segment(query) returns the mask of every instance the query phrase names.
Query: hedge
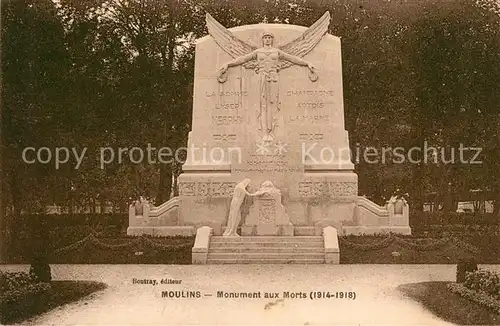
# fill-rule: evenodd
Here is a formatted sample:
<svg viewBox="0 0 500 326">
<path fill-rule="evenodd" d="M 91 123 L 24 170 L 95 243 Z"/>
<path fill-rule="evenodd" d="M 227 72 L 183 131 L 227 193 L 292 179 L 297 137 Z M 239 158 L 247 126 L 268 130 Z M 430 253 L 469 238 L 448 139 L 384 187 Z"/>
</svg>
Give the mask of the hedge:
<svg viewBox="0 0 500 326">
<path fill-rule="evenodd" d="M 459 283 L 464 283 L 466 279 L 467 273 L 474 272 L 478 270 L 477 263 L 473 260 L 469 260 L 467 261 L 461 261 L 457 264 L 456 275 L 456 282 Z"/>
<path fill-rule="evenodd" d="M 493 311 L 498 314 L 500 314 L 500 302 L 493 297 L 485 293 L 472 290 L 468 288 L 461 284 L 456 283 L 452 283 L 447 286 L 450 291 L 470 300 L 471 301 L 476 303 Z"/>
<path fill-rule="evenodd" d="M 482 214 L 478 213 L 467 213 L 445 212 L 410 212 L 410 225 L 413 227 L 420 227 L 434 225 L 496 225 L 500 224 L 500 218 L 491 213 L 486 213 Z"/>
<path fill-rule="evenodd" d="M 115 213 L 113 214 L 42 214 L 21 215 L 21 221 L 16 225 L 29 226 L 56 227 L 75 226 L 79 225 L 113 227 L 120 229 L 128 227 L 128 214 L 124 213 Z M 480 214 L 475 213 L 437 212 L 410 212 L 410 226 L 418 229 L 433 226 L 469 226 L 478 225 L 476 226 L 496 225 L 500 224 L 500 218 L 491 213 Z"/>
<path fill-rule="evenodd" d="M 500 314 L 500 275 L 494 272 L 482 269 L 479 269 L 472 272 L 465 272 L 465 279 L 464 283 L 453 283 L 447 286 L 449 290 L 492 310 Z"/>
<path fill-rule="evenodd" d="M 116 226 L 120 227 L 128 224 L 128 214 L 124 213 L 114 213 L 112 214 L 31 214 L 21 215 L 21 220 L 32 225 L 41 225 L 49 227 L 61 226 L 86 225 L 93 225 Z"/>
</svg>

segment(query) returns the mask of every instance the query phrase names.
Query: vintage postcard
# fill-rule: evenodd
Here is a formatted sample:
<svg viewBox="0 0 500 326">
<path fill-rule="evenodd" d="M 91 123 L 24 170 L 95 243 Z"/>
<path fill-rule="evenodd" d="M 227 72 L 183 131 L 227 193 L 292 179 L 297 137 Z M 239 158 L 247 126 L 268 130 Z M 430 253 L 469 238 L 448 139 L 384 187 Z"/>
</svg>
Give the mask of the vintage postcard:
<svg viewBox="0 0 500 326">
<path fill-rule="evenodd" d="M 2 75 L 0 197 L 0 323 L 20 325 L 500 325 L 500 2 L 496 0 L 333 0 L 329 1 L 291 0 L 6 0 L 1 3 L 1 51 Z"/>
</svg>

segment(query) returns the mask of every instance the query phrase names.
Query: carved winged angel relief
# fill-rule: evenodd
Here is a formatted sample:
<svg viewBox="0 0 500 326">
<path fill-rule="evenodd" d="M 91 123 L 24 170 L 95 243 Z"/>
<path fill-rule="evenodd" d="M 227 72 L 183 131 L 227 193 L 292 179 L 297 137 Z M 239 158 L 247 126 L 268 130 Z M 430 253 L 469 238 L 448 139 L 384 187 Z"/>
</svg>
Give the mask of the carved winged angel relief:
<svg viewBox="0 0 500 326">
<path fill-rule="evenodd" d="M 238 38 L 207 13 L 206 22 L 209 33 L 220 47 L 234 59 L 226 63 L 220 68 L 218 80 L 221 84 L 227 80 L 227 68 L 241 65 L 248 69 L 253 69 L 260 77 L 260 108 L 258 114 L 258 120 L 260 124 L 260 131 L 265 142 L 271 141 L 274 137 L 274 131 L 277 125 L 277 119 L 273 116 L 280 111 L 279 86 L 279 79 L 278 72 L 293 65 L 307 66 L 309 70 L 309 78 L 313 83 L 318 79 L 314 65 L 301 58 L 313 50 L 327 32 L 330 21 L 330 15 L 328 11 L 312 25 L 299 37 L 283 46 L 274 47 L 274 34 L 267 32 L 262 33 L 262 43 L 260 47 L 250 44 Z"/>
</svg>

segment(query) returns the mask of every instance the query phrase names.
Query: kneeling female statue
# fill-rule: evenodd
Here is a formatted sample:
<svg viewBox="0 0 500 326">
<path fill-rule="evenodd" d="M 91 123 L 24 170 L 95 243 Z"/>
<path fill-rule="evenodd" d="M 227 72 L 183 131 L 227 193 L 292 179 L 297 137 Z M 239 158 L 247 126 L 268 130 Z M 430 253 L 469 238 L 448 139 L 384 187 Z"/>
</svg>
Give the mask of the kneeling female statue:
<svg viewBox="0 0 500 326">
<path fill-rule="evenodd" d="M 229 214 L 227 226 L 222 236 L 231 236 L 236 237 L 238 236 L 237 231 L 238 226 L 241 221 L 241 207 L 244 200 L 246 196 L 254 196 L 254 194 L 250 194 L 247 190 L 248 186 L 252 180 L 249 179 L 245 179 L 237 184 L 234 189 L 233 196 L 231 201 Z"/>
</svg>

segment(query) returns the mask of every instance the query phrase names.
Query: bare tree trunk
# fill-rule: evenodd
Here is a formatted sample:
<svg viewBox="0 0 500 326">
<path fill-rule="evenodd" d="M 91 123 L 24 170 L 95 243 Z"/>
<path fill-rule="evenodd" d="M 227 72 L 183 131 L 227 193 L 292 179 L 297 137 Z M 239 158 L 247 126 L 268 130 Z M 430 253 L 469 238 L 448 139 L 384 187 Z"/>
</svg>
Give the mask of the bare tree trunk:
<svg viewBox="0 0 500 326">
<path fill-rule="evenodd" d="M 0 181 L 0 264 L 5 263 L 6 263 L 6 249 L 4 241 L 5 241 L 5 221 L 4 223 L 5 215 L 3 205 L 3 183 L 4 182 Z M 3 171 L 1 165 L 1 158 L 0 160 L 0 180 L 3 180 Z M 0 143 L 0 147 L 2 147 L 1 142 Z M 0 152 L 0 157 L 2 156 Z M 1 135 L 1 130 L 0 133 Z"/>
<path fill-rule="evenodd" d="M 175 197 L 179 196 L 178 185 L 178 178 L 179 174 L 178 172 L 174 174 L 173 179 L 173 196 Z"/>
<path fill-rule="evenodd" d="M 411 200 L 412 204 L 411 206 L 412 210 L 419 211 L 419 212 L 423 211 L 424 191 L 424 186 L 425 168 L 422 162 L 418 164 L 414 164 L 412 181 L 413 185 L 413 189 L 412 196 Z M 425 139 L 424 132 L 420 130 L 416 144 L 417 147 L 424 148 L 424 143 Z M 420 160 L 423 161 L 423 157 L 422 157 L 421 153 L 418 153 L 419 157 L 416 161 Z"/>
<path fill-rule="evenodd" d="M 495 187 L 493 197 L 494 198 L 493 203 L 493 216 L 496 217 L 497 223 L 500 224 L 500 187 Z"/>
<path fill-rule="evenodd" d="M 20 178 L 18 168 L 16 165 L 13 169 L 13 172 L 11 182 L 11 189 L 13 210 L 11 215 L 7 217 L 5 221 L 5 225 L 6 235 L 5 240 L 7 248 L 12 247 L 13 236 L 17 227 L 16 223 L 20 223 L 21 219 L 22 201 L 22 195 L 19 183 Z M 11 253 L 7 253 L 8 258 Z"/>
<path fill-rule="evenodd" d="M 6 234 L 5 225 L 5 213 L 3 204 L 4 186 L 4 182 L 3 161 L 4 157 L 2 133 L 2 111 L 0 108 L 0 263 L 6 263 L 6 247 L 4 242 Z M 1 94 L 1 87 L 0 89 L 0 96 Z M 1 64 L 1 58 L 0 61 Z"/>
<path fill-rule="evenodd" d="M 158 195 L 156 201 L 156 205 L 160 205 L 166 201 L 168 201 L 170 198 L 172 190 L 172 168 L 171 164 L 162 164 L 160 168 L 160 175 L 159 190 Z"/>
<path fill-rule="evenodd" d="M 171 165 L 164 163 L 160 163 L 160 173 L 159 178 L 160 178 L 158 186 L 158 190 L 155 203 L 157 206 L 160 205 L 169 199 L 170 194 L 171 190 L 171 180 L 170 182 L 170 187 L 168 179 L 171 179 Z M 164 123 L 164 144 L 168 144 L 168 125 L 166 121 Z M 170 174 L 169 172 L 170 169 Z"/>
<path fill-rule="evenodd" d="M 164 189 L 163 185 L 165 181 L 164 182 L 165 177 L 164 166 L 166 164 L 161 164 L 160 167 L 159 182 L 158 186 L 158 190 L 157 195 L 155 201 L 155 205 L 157 206 L 161 205 L 164 201 L 164 197 L 165 197 L 164 193 Z"/>
<path fill-rule="evenodd" d="M 166 197 L 167 202 L 170 198 L 172 194 L 173 176 L 172 166 L 173 165 L 169 164 L 165 167 L 167 168 L 166 175 L 165 183 Z"/>
<path fill-rule="evenodd" d="M 172 89 L 173 83 L 172 83 L 174 64 L 174 51 L 176 39 L 175 38 L 174 15 L 175 5 L 173 0 L 171 0 L 169 8 L 169 27 L 168 36 L 166 41 L 167 47 L 167 56 L 165 64 L 165 70 L 167 74 L 166 79 L 172 86 L 172 87 L 168 87 L 167 101 L 168 105 L 167 109 L 171 109 L 173 104 L 172 98 L 174 93 Z M 161 164 L 160 169 L 160 179 L 158 192 L 156 202 L 157 206 L 170 199 L 172 188 L 172 164 Z M 164 147 L 169 145 L 170 134 L 172 131 L 171 125 L 166 121 L 172 121 L 171 117 L 166 117 L 164 120 Z"/>
</svg>

